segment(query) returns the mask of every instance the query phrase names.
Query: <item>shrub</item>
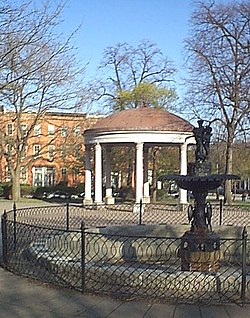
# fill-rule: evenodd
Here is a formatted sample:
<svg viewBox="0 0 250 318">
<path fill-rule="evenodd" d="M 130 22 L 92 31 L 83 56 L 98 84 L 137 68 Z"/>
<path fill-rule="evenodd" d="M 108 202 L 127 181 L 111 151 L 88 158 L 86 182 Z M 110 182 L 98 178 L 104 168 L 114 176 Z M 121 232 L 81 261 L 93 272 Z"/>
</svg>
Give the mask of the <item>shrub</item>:
<svg viewBox="0 0 250 318">
<path fill-rule="evenodd" d="M 45 198 L 49 193 L 53 193 L 59 191 L 68 195 L 77 194 L 84 192 L 84 184 L 80 184 L 75 187 L 69 187 L 66 185 L 62 183 L 52 186 L 44 187 L 37 187 L 34 192 L 33 195 L 34 198 Z"/>
<path fill-rule="evenodd" d="M 34 195 L 35 189 L 34 187 L 26 184 L 22 184 L 21 187 L 21 197 L 32 197 Z"/>
<path fill-rule="evenodd" d="M 7 182 L 3 183 L 0 183 L 0 197 L 2 197 L 8 199 L 10 198 L 11 192 L 11 187 L 12 189 L 11 183 Z"/>
</svg>

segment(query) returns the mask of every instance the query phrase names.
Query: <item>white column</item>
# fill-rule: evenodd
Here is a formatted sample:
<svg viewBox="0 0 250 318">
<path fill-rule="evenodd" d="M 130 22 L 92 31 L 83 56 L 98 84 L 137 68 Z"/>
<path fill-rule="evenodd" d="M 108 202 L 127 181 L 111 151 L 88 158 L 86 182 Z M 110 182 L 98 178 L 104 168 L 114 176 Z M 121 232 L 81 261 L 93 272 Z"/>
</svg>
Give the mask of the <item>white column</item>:
<svg viewBox="0 0 250 318">
<path fill-rule="evenodd" d="M 148 178 L 148 147 L 144 147 L 143 156 L 143 166 L 144 170 L 143 175 L 144 173 L 143 182 L 143 202 L 146 203 L 150 203 L 149 183 Z"/>
<path fill-rule="evenodd" d="M 180 174 L 183 175 L 187 175 L 187 144 L 185 143 L 181 145 L 180 154 Z M 179 189 L 180 195 L 180 203 L 183 204 L 187 204 L 187 190 L 183 189 Z"/>
<path fill-rule="evenodd" d="M 46 186 L 45 185 L 45 181 L 44 183 L 45 179 L 45 169 L 43 166 L 42 171 L 42 187 Z"/>
<path fill-rule="evenodd" d="M 106 147 L 106 190 L 105 203 L 108 204 L 114 204 L 114 199 L 112 195 L 111 178 L 111 158 L 110 153 L 111 155 L 111 151 L 110 147 Z"/>
<path fill-rule="evenodd" d="M 98 142 L 95 146 L 95 202 L 96 204 L 100 204 L 103 203 L 102 198 L 102 149 L 100 144 Z"/>
<path fill-rule="evenodd" d="M 85 151 L 85 189 L 84 202 L 83 200 L 84 205 L 88 205 L 93 203 L 93 201 L 91 195 L 91 173 L 90 156 L 90 146 L 86 146 Z"/>
<path fill-rule="evenodd" d="M 139 203 L 140 201 L 143 197 L 143 143 L 141 142 L 136 144 L 136 203 Z"/>
</svg>

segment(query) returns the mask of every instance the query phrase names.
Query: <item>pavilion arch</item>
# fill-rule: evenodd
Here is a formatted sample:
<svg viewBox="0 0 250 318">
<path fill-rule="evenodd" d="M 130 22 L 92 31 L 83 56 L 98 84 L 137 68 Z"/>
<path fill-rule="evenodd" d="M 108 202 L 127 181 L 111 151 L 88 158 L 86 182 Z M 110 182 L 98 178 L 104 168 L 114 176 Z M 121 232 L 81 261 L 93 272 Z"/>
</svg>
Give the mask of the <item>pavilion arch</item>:
<svg viewBox="0 0 250 318">
<path fill-rule="evenodd" d="M 103 204 L 103 198 L 108 205 L 114 203 L 111 185 L 111 168 L 110 147 L 125 145 L 129 145 L 135 148 L 136 165 L 135 168 L 135 200 L 138 204 L 141 200 L 146 203 L 150 203 L 148 175 L 148 149 L 155 146 L 174 145 L 180 147 L 180 174 L 187 175 L 187 146 L 194 143 L 193 132 L 193 127 L 189 122 L 174 114 L 161 109 L 150 108 L 145 106 L 137 108 L 121 111 L 101 119 L 89 129 L 86 130 L 84 134 L 85 142 L 85 191 L 84 204 L 92 204 L 93 200 L 91 195 L 92 183 L 92 174 L 90 160 L 90 149 L 94 147 L 94 170 L 94 204 Z M 105 148 L 106 160 L 105 177 L 106 183 L 103 188 L 103 171 L 102 167 L 104 150 Z M 180 190 L 180 203 L 184 204 L 187 203 L 187 195 L 186 190 Z M 102 192 L 104 187 L 105 193 Z"/>
</svg>

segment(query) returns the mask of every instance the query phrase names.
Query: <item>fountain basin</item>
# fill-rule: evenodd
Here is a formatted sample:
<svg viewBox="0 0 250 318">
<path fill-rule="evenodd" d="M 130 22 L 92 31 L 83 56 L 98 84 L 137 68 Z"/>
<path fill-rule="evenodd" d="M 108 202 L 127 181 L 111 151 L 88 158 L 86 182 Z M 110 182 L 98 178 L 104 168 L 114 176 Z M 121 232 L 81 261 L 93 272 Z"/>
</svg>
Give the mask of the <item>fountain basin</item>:
<svg viewBox="0 0 250 318">
<path fill-rule="evenodd" d="M 177 254 L 181 244 L 181 238 L 185 232 L 189 229 L 189 225 L 179 225 L 162 224 L 158 225 L 135 225 L 113 226 L 102 228 L 93 228 L 87 230 L 85 238 L 85 250 L 86 261 L 97 262 L 102 261 L 110 264 L 124 261 L 124 257 L 128 260 L 136 257 L 138 261 L 146 261 L 161 260 L 163 261 L 178 260 Z M 29 249 L 30 253 L 36 256 L 36 258 L 46 258 L 53 262 L 53 260 L 72 261 L 81 258 L 81 233 L 75 233 L 67 232 L 63 234 L 60 234 L 34 241 L 30 244 Z M 214 226 L 216 233 L 221 237 L 220 241 L 226 239 L 222 246 L 223 260 L 228 263 L 236 263 L 242 258 L 241 251 L 241 243 L 243 227 L 239 226 Z M 133 249 L 133 252 L 123 246 L 128 238 Z M 246 263 L 250 266 L 250 249 L 247 253 Z M 250 227 L 247 227 L 247 231 L 250 231 Z M 236 240 L 234 244 L 230 241 Z"/>
<path fill-rule="evenodd" d="M 85 231 L 85 258 L 84 269 L 86 290 L 107 293 L 115 293 L 124 289 L 134 296 L 138 295 L 162 298 L 177 296 L 179 300 L 182 296 L 185 300 L 188 294 L 191 298 L 196 291 L 196 296 L 206 301 L 219 298 L 223 295 L 233 295 L 237 298 L 241 291 L 241 284 L 242 276 L 241 269 L 238 263 L 241 258 L 241 234 L 244 227 L 228 226 L 217 226 L 216 230 L 220 236 L 229 240 L 224 240 L 220 250 L 223 255 L 221 267 L 216 273 L 192 271 L 182 271 L 180 267 L 180 260 L 176 254 L 180 246 L 181 235 L 188 229 L 189 225 L 169 225 L 162 224 L 158 225 L 117 226 L 89 229 Z M 70 284 L 75 280 L 76 284 L 81 281 L 82 270 L 81 259 L 81 233 L 66 232 L 62 234 L 56 234 L 52 237 L 36 240 L 30 244 L 29 249 L 30 255 L 37 260 L 37 264 L 44 266 L 47 271 L 53 271 L 59 277 Z M 125 247 L 125 238 L 130 240 L 130 244 L 134 249 L 131 254 Z M 250 265 L 250 254 L 248 250 L 246 263 Z M 124 240 L 120 237 L 124 235 Z"/>
<path fill-rule="evenodd" d="M 175 180 L 178 185 L 182 188 L 190 191 L 205 192 L 216 189 L 225 181 L 228 180 L 238 180 L 239 176 L 233 174 L 225 175 L 215 174 L 211 174 L 213 175 L 168 175 L 160 177 L 157 179 L 160 181 Z"/>
</svg>

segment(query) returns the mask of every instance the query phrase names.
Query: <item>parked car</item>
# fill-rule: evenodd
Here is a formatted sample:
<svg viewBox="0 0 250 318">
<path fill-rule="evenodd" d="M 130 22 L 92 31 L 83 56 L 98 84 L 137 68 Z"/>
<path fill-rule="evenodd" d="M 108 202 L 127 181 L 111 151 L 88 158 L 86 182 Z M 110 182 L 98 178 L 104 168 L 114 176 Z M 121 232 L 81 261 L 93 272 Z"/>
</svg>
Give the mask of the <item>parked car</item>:
<svg viewBox="0 0 250 318">
<path fill-rule="evenodd" d="M 60 191 L 61 190 L 57 190 L 57 191 L 49 193 L 50 194 L 47 194 L 46 198 L 49 199 L 55 198 L 64 199 L 68 199 L 69 197 L 68 193 Z"/>
</svg>

